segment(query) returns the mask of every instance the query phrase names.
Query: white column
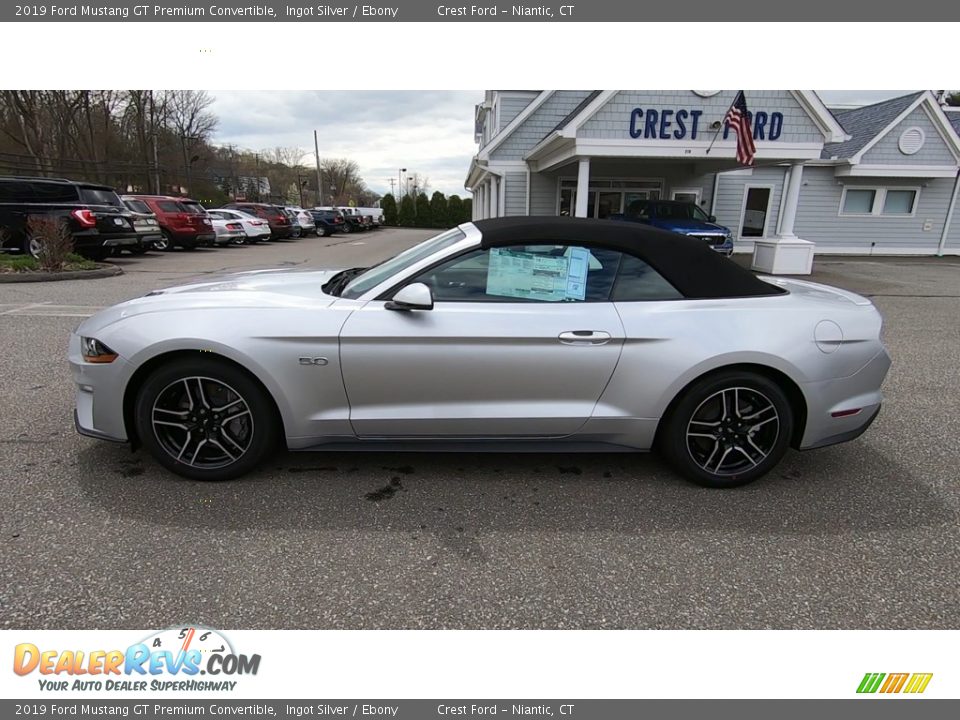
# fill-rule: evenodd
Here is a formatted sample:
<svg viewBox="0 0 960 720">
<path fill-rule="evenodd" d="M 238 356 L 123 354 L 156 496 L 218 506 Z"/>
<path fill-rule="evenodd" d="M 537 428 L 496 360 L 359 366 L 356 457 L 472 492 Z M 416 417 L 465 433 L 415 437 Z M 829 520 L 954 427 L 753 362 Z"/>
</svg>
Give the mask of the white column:
<svg viewBox="0 0 960 720">
<path fill-rule="evenodd" d="M 482 183 L 476 188 L 476 197 L 474 202 L 477 219 L 486 219 L 485 208 L 485 195 L 484 191 L 485 187 Z"/>
<path fill-rule="evenodd" d="M 490 186 L 491 200 L 490 204 L 491 210 L 491 217 L 499 217 L 501 214 L 499 204 L 499 184 L 500 180 L 498 176 L 492 175 L 490 181 Z"/>
<path fill-rule="evenodd" d="M 751 269 L 770 274 L 786 274 L 802 275 L 811 273 L 814 253 L 814 243 L 797 237 L 794 232 L 794 227 L 802 183 L 803 165 L 801 161 L 791 163 L 790 172 L 785 176 L 784 198 L 779 224 L 779 231 L 774 238 L 755 240 Z"/>
<path fill-rule="evenodd" d="M 803 167 L 803 162 L 796 162 L 791 164 L 790 171 L 787 177 L 787 187 L 783 190 L 786 194 L 782 216 L 779 223 L 780 227 L 779 237 L 786 238 L 795 238 L 794 226 L 802 183 Z"/>
<path fill-rule="evenodd" d="M 575 217 L 588 217 L 588 200 L 590 169 L 590 157 L 579 159 L 576 196 Z"/>
</svg>

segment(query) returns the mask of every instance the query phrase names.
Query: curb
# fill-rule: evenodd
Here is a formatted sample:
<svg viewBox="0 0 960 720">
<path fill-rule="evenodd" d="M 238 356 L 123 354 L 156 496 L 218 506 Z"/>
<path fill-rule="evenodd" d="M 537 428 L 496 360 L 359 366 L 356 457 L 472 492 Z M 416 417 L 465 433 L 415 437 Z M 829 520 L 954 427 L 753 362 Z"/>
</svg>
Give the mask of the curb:
<svg viewBox="0 0 960 720">
<path fill-rule="evenodd" d="M 97 268 L 93 270 L 67 271 L 55 273 L 45 272 L 0 273 L 0 284 L 7 283 L 38 282 L 95 279 L 115 276 L 123 274 L 122 269 L 116 265 L 97 263 Z"/>
</svg>

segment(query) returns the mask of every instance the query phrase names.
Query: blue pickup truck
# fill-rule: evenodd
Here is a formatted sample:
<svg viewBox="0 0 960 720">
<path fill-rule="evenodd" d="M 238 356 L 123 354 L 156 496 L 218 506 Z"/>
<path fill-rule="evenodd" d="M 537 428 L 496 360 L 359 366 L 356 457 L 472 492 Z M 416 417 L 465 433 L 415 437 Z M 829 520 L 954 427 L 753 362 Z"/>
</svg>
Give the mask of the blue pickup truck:
<svg viewBox="0 0 960 720">
<path fill-rule="evenodd" d="M 659 200 L 636 200 L 629 205 L 626 212 L 610 215 L 609 219 L 643 223 L 665 230 L 702 239 L 714 250 L 728 256 L 732 254 L 733 248 L 732 233 L 730 229 L 716 223 L 714 216 L 708 215 L 695 204 L 690 202 Z"/>
</svg>

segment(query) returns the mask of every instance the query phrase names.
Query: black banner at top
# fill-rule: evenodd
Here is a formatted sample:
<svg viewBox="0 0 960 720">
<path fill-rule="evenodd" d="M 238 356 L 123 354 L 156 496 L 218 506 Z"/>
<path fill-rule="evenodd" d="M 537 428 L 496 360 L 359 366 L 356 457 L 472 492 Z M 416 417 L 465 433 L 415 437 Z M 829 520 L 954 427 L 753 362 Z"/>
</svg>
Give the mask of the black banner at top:
<svg viewBox="0 0 960 720">
<path fill-rule="evenodd" d="M 766 0 L 689 0 L 683 3 L 672 3 L 655 0 L 628 1 L 622 0 L 565 0 L 543 4 L 484 1 L 475 4 L 454 0 L 395 0 L 358 4 L 337 0 L 326 2 L 305 2 L 301 0 L 264 0 L 254 3 L 237 0 L 184 0 L 147 3 L 128 0 L 77 2 L 67 1 L 0 5 L 0 21 L 11 22 L 125 21 L 156 22 L 278 21 L 287 22 L 650 22 L 677 21 L 741 22 L 762 21 L 862 21 L 866 16 L 872 21 L 950 21 L 960 19 L 960 3 L 945 3 L 940 0 L 917 0 L 907 3 L 879 0 L 869 3 L 864 0 L 807 0 L 801 3 L 783 3 Z M 723 41 L 724 28 L 718 28 L 718 38 Z M 736 46 L 736 36 L 725 38 Z"/>
</svg>

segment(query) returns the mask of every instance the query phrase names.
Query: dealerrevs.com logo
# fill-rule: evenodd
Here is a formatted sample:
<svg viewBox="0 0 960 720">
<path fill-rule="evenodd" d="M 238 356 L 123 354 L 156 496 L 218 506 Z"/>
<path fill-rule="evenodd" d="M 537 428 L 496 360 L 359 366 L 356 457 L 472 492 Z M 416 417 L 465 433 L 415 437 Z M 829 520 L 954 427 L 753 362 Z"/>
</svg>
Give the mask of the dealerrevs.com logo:
<svg viewBox="0 0 960 720">
<path fill-rule="evenodd" d="M 40 689 L 46 691 L 118 691 L 123 692 L 158 691 L 233 691 L 238 683 L 237 677 L 258 674 L 261 658 L 259 654 L 239 654 L 223 634 L 215 630 L 197 626 L 171 628 L 158 632 L 121 650 L 45 649 L 31 643 L 21 643 L 15 646 L 13 669 L 18 676 L 29 676 L 36 673 Z"/>
<path fill-rule="evenodd" d="M 888 694 L 920 694 L 924 692 L 933 677 L 933 673 L 868 673 L 864 675 L 856 691 L 859 694 L 871 694 L 875 693 Z"/>
</svg>

